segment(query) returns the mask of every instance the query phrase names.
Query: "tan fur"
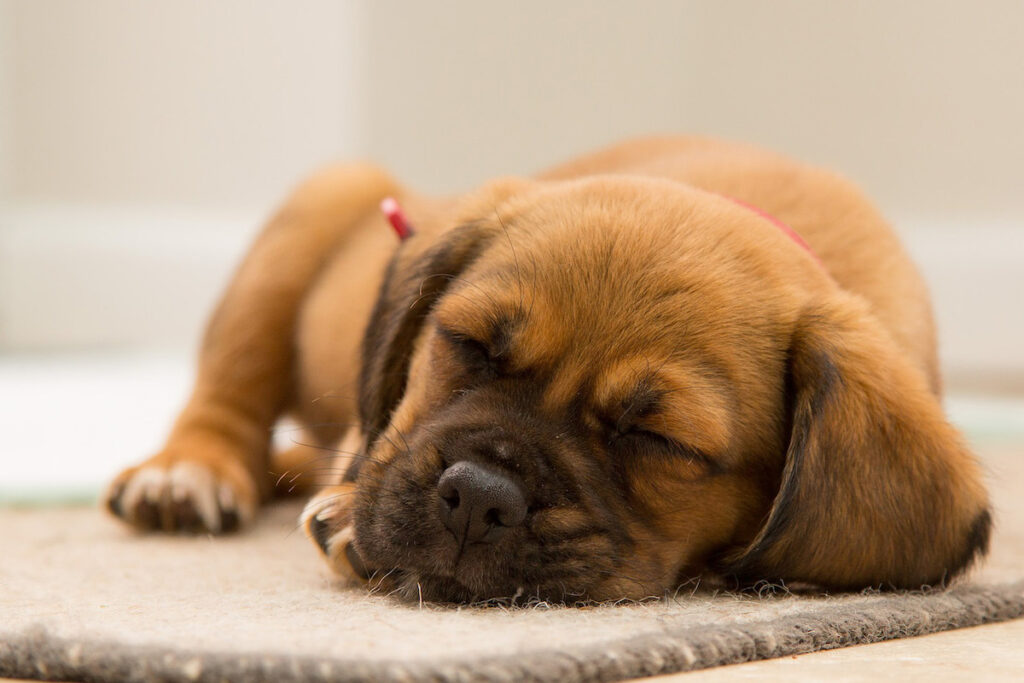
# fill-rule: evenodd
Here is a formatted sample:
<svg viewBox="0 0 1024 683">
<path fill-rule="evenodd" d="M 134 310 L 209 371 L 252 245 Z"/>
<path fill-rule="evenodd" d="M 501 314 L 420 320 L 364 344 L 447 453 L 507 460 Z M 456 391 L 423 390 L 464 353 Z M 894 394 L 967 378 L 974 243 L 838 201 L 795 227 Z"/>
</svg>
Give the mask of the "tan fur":
<svg viewBox="0 0 1024 683">
<path fill-rule="evenodd" d="M 934 582 L 960 570 L 983 541 L 987 504 L 976 464 L 941 413 L 933 321 L 924 283 L 884 218 L 849 183 L 831 173 L 741 145 L 687 137 L 627 142 L 526 179 L 501 179 L 459 199 L 417 197 L 371 166 L 327 168 L 299 187 L 253 246 L 208 325 L 195 390 L 162 451 L 139 467 L 164 471 L 186 462 L 204 467 L 249 511 L 271 494 L 275 482 L 268 456 L 269 433 L 280 414 L 292 413 L 320 447 L 332 447 L 357 420 L 360 344 L 396 242 L 375 206 L 387 194 L 399 197 L 418 232 L 396 256 L 395 273 L 407 272 L 464 225 L 491 235 L 486 251 L 452 281 L 429 314 L 448 329 L 483 336 L 497 311 L 528 310 L 530 322 L 509 343 L 510 372 L 539 370 L 552 375 L 536 410 L 554 421 L 589 386 L 581 418 L 595 430 L 641 383 L 671 397 L 671 407 L 637 423 L 705 453 L 708 461 L 646 460 L 626 467 L 639 503 L 623 513 L 623 525 L 640 544 L 630 566 L 586 588 L 592 598 L 639 597 L 669 588 L 680 575 L 717 568 L 744 578 L 799 580 L 842 588 Z M 402 441 L 457 389 L 458 362 L 429 325 L 416 333 L 406 385 L 371 453 L 350 442 L 337 457 L 340 464 L 363 457 L 376 478 L 405 447 Z M 148 504 L 123 498 L 141 469 L 131 468 L 114 480 L 108 502 L 114 512 L 139 526 L 177 528 L 159 490 Z M 762 217 L 729 198 L 760 208 L 792 227 L 810 244 L 820 263 Z M 569 526 L 580 513 L 565 509 L 542 522 Z M 431 467 L 436 455 L 426 449 L 418 466 Z M 592 270 L 566 271 L 569 262 L 588 264 Z M 347 509 L 331 522 L 347 527 Z M 289 467 L 304 467 L 298 453 Z"/>
</svg>

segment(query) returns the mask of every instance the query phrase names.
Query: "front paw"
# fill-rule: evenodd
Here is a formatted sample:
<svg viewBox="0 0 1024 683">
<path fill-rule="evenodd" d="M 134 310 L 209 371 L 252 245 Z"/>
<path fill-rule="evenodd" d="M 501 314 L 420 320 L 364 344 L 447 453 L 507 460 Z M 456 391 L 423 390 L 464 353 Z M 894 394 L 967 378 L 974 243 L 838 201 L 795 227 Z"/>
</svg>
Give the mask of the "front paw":
<svg viewBox="0 0 1024 683">
<path fill-rule="evenodd" d="M 259 500 L 256 487 L 247 471 L 239 464 L 232 461 L 209 464 L 193 459 L 158 456 L 137 467 L 127 469 L 115 478 L 104 496 L 105 505 L 115 515 L 142 530 L 220 533 L 234 531 L 251 520 L 255 515 Z"/>
<path fill-rule="evenodd" d="M 353 548 L 354 532 L 351 516 L 352 497 L 355 491 L 355 484 L 347 483 L 342 485 L 325 488 L 311 499 L 305 507 L 300 517 L 300 522 L 310 540 L 314 542 L 324 555 L 330 567 L 337 573 L 349 580 L 357 582 L 364 581 L 368 578 L 369 573 L 362 560 Z"/>
</svg>

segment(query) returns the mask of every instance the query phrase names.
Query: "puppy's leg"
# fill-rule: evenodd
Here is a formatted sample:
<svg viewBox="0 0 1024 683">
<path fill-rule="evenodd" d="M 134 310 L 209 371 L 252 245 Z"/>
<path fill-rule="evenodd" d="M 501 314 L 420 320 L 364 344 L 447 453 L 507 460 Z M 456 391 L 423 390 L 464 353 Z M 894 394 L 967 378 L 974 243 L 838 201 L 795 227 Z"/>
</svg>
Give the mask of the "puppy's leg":
<svg viewBox="0 0 1024 683">
<path fill-rule="evenodd" d="M 271 428 L 294 392 L 295 326 L 302 301 L 323 266 L 386 195 L 397 191 L 387 175 L 368 166 L 345 166 L 321 172 L 299 187 L 251 248 L 211 319 L 201 347 L 197 380 L 191 397 L 174 426 L 163 450 L 142 464 L 123 471 L 110 486 L 105 500 L 110 510 L 125 521 L 146 529 L 227 531 L 252 518 L 260 501 L 269 497 L 274 485 L 267 458 Z"/>
</svg>

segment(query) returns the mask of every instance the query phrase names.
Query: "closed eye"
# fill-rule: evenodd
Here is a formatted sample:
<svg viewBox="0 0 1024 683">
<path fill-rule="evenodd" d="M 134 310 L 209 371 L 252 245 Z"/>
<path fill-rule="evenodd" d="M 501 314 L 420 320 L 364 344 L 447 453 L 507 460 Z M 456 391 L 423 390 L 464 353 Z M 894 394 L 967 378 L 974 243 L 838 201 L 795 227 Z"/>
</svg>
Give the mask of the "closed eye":
<svg viewBox="0 0 1024 683">
<path fill-rule="evenodd" d="M 645 457 L 660 457 L 679 458 L 687 460 L 708 468 L 708 472 L 717 473 L 721 472 L 721 464 L 700 450 L 691 447 L 663 434 L 634 426 L 613 435 L 612 441 L 632 453 Z"/>
<path fill-rule="evenodd" d="M 485 371 L 497 373 L 499 369 L 497 360 L 486 343 L 468 335 L 439 326 L 438 330 L 441 336 L 445 339 L 455 352 L 462 365 L 471 371 Z"/>
</svg>

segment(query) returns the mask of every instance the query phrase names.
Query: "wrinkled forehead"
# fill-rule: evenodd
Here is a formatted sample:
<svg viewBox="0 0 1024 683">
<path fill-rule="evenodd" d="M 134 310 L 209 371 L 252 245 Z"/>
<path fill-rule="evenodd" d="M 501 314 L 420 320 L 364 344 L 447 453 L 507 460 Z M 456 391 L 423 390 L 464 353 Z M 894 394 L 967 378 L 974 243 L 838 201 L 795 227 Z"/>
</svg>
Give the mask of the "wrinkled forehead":
<svg viewBox="0 0 1024 683">
<path fill-rule="evenodd" d="M 651 338 L 651 328 L 660 328 L 665 337 L 681 322 L 682 296 L 691 289 L 675 279 L 671 270 L 651 259 L 627 264 L 614 258 L 593 258 L 583 250 L 561 252 L 524 244 L 515 250 L 501 243 L 492 245 L 485 256 L 454 280 L 438 306 L 435 316 L 458 327 L 458 331 L 496 346 L 514 344 L 515 357 L 531 365 L 546 366 L 574 351 L 602 358 L 628 347 L 636 350 Z"/>
<path fill-rule="evenodd" d="M 634 214 L 624 216 L 606 211 L 568 211 L 564 209 L 504 220 L 481 256 L 452 282 L 439 308 L 441 314 L 457 320 L 477 339 L 498 341 L 511 337 L 511 329 L 523 347 L 520 357 L 533 365 L 545 365 L 575 350 L 597 359 L 627 349 L 639 352 L 644 345 L 692 333 L 707 323 L 705 313 L 728 306 L 728 283 L 721 282 L 698 249 L 679 244 L 678 231 L 659 223 L 672 218 Z"/>
<path fill-rule="evenodd" d="M 665 255 L 623 235 L 601 235 L 586 245 L 578 245 L 579 239 L 536 239 L 517 241 L 511 230 L 506 241 L 499 236 L 482 258 L 453 283 L 433 314 L 441 326 L 485 343 L 510 371 L 528 372 L 532 377 L 544 377 L 541 404 L 553 411 L 581 400 L 601 406 L 629 405 L 645 392 L 671 397 L 671 402 L 707 406 L 712 415 L 701 422 L 702 432 L 717 445 L 722 435 L 707 427 L 726 423 L 721 417 L 728 399 L 721 395 L 728 369 L 717 365 L 715 345 L 700 332 L 708 328 L 699 311 L 689 310 L 694 291 Z M 701 300 L 699 309 L 707 310 L 708 295 L 697 293 Z"/>
</svg>

